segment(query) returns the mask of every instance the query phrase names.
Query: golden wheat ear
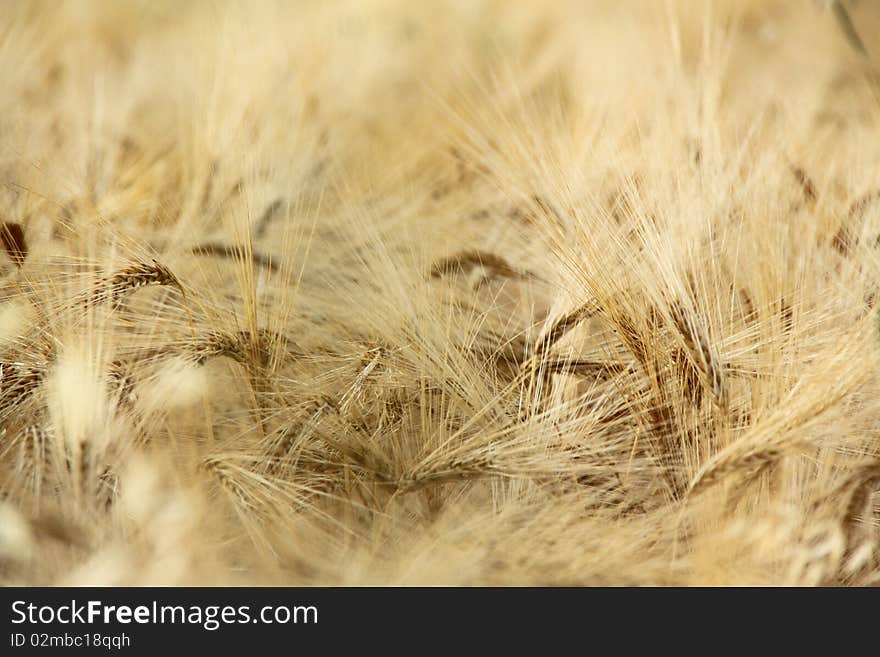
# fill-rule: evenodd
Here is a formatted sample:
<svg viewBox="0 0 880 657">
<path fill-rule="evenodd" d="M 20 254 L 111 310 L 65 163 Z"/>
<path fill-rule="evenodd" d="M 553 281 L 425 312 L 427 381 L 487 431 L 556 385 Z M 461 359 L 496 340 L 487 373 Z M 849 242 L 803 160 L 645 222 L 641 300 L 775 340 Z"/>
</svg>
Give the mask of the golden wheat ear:
<svg viewBox="0 0 880 657">
<path fill-rule="evenodd" d="M 121 305 L 126 294 L 130 293 L 142 287 L 152 285 L 174 287 L 185 297 L 185 290 L 179 279 L 169 268 L 153 259 L 152 262 L 137 261 L 128 266 L 118 270 L 101 280 L 88 291 L 77 299 L 87 307 L 109 301 L 116 309 Z"/>
</svg>

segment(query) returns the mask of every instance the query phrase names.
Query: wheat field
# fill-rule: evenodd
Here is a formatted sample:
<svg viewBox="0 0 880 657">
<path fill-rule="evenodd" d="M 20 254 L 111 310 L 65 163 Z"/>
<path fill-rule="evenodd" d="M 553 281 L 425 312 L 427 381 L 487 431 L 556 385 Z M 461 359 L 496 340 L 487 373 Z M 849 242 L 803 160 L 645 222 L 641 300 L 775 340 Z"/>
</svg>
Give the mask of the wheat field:
<svg viewBox="0 0 880 657">
<path fill-rule="evenodd" d="M 880 197 L 880 10 L 871 3 L 792 0 L 520 0 L 193 2 L 7 0 L 0 7 L 0 583 L 7 585 L 871 585 L 880 582 Z"/>
</svg>

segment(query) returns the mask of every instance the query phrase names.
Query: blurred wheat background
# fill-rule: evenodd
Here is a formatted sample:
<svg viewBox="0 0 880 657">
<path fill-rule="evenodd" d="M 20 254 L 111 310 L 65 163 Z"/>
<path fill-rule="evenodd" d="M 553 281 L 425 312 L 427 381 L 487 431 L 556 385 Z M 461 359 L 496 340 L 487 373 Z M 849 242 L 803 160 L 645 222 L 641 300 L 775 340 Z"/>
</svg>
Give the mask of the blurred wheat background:
<svg viewBox="0 0 880 657">
<path fill-rule="evenodd" d="M 871 585 L 880 581 L 880 324 L 875 306 L 880 288 L 880 7 L 871 1 L 723 0 L 148 2 L 6 0 L 0 11 L 0 583 L 25 585 L 264 584 Z"/>
</svg>

